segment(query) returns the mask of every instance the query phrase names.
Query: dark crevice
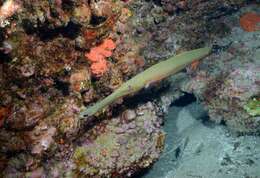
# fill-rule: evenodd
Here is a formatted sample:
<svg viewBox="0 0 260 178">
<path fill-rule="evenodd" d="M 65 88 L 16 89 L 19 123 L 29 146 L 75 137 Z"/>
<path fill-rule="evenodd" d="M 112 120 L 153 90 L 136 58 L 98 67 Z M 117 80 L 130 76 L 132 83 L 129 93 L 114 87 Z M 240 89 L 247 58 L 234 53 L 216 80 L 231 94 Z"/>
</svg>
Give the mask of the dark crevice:
<svg viewBox="0 0 260 178">
<path fill-rule="evenodd" d="M 62 0 L 62 9 L 70 11 L 68 10 L 71 10 L 71 7 L 75 6 L 75 2 L 71 0 Z"/>
<path fill-rule="evenodd" d="M 74 39 L 79 35 L 81 26 L 71 21 L 65 26 L 63 27 L 53 28 L 47 27 L 50 25 L 47 23 L 37 28 L 34 28 L 32 24 L 31 24 L 29 20 L 23 20 L 23 27 L 26 33 L 30 35 L 35 34 L 37 34 L 43 41 L 52 39 L 58 37 L 59 35 L 63 35 L 61 36 L 69 38 L 71 39 Z"/>
<path fill-rule="evenodd" d="M 214 121 L 210 120 L 210 118 L 208 114 L 206 114 L 198 119 L 201 121 L 203 125 L 209 128 L 215 128 L 216 127 L 216 123 Z"/>
<path fill-rule="evenodd" d="M 0 42 L 2 42 L 5 38 L 5 36 L 6 30 L 2 28 L 0 28 Z"/>
<path fill-rule="evenodd" d="M 212 12 L 210 10 L 209 13 L 204 15 L 205 20 L 211 20 L 218 19 L 223 16 L 226 16 L 231 15 L 239 10 L 239 7 L 235 6 L 228 7 L 224 6 L 221 6 L 215 10 L 214 14 L 210 13 Z"/>
<path fill-rule="evenodd" d="M 134 174 L 132 177 L 133 178 L 140 178 L 146 175 L 146 173 L 147 175 L 150 170 L 150 168 L 145 168 L 143 169 L 142 169 Z"/>
<path fill-rule="evenodd" d="M 8 54 L 3 53 L 5 52 L 0 51 L 0 64 L 11 62 L 12 60 L 11 56 Z"/>
<path fill-rule="evenodd" d="M 161 0 L 153 0 L 154 4 L 160 6 L 162 6 Z"/>
<path fill-rule="evenodd" d="M 226 122 L 223 120 L 221 120 L 219 124 L 225 126 L 226 126 Z"/>
<path fill-rule="evenodd" d="M 36 34 L 39 36 L 41 40 L 45 41 L 50 39 L 54 39 L 56 37 L 60 34 L 60 30 L 59 28 L 53 29 L 48 28 L 44 25 L 45 26 L 38 28 L 40 29 L 35 29 Z"/>
<path fill-rule="evenodd" d="M 94 27 L 99 25 L 105 22 L 107 18 L 102 16 L 100 16 L 92 15 L 90 21 L 90 25 L 94 26 Z"/>
<path fill-rule="evenodd" d="M 33 26 L 33 25 L 30 21 L 29 19 L 24 19 L 23 18 L 22 23 L 23 28 L 27 34 L 31 35 L 31 34 L 35 33 L 36 28 L 34 27 Z"/>
<path fill-rule="evenodd" d="M 55 87 L 57 89 L 61 91 L 64 96 L 68 96 L 70 92 L 69 91 L 69 86 L 70 86 L 68 82 L 61 81 L 59 80 L 55 80 L 54 88 Z"/>
<path fill-rule="evenodd" d="M 136 94 L 132 96 L 124 97 L 123 106 L 125 107 L 114 107 L 113 114 L 114 116 L 118 116 L 125 108 L 133 109 L 137 107 L 136 106 L 140 104 L 144 104 L 150 101 L 156 101 L 160 95 L 162 93 L 168 90 L 170 85 L 170 84 L 165 81 L 158 87 L 152 87 L 148 89 L 144 89 L 140 91 Z"/>
<path fill-rule="evenodd" d="M 65 37 L 73 39 L 77 37 L 79 35 L 81 26 L 72 22 L 69 22 L 67 26 L 63 28 L 60 29 L 60 33 Z"/>
<path fill-rule="evenodd" d="M 184 95 L 182 96 L 178 99 L 173 102 L 170 106 L 184 107 L 196 101 L 197 100 L 194 94 L 192 94 L 184 92 Z"/>
<path fill-rule="evenodd" d="M 160 94 L 161 93 L 165 92 L 169 87 L 170 86 L 169 83 L 165 83 L 167 82 L 163 83 L 162 83 L 160 87 L 153 87 L 148 89 L 144 89 L 142 90 L 137 94 L 131 97 L 126 97 L 125 101 L 124 99 L 124 104 L 127 108 L 131 108 L 137 105 L 137 104 L 141 104 L 145 103 L 149 101 L 153 101 L 153 100 L 157 99 Z"/>
<path fill-rule="evenodd" d="M 175 151 L 175 159 L 179 158 L 181 154 L 181 150 L 182 151 L 180 147 L 178 147 Z"/>
</svg>

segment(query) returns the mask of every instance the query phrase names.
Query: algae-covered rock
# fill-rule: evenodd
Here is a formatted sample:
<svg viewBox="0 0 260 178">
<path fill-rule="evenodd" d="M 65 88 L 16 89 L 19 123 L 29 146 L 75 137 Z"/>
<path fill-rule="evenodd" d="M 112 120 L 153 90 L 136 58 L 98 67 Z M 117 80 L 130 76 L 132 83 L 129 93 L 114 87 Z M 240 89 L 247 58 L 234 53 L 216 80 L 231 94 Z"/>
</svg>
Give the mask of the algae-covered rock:
<svg viewBox="0 0 260 178">
<path fill-rule="evenodd" d="M 95 126 L 83 136 L 80 138 L 81 144 L 76 148 L 72 159 L 75 165 L 72 172 L 74 176 L 79 177 L 129 177 L 137 171 L 141 169 L 149 167 L 159 156 L 159 154 L 162 150 L 164 143 L 164 134 L 160 129 L 161 122 L 159 117 L 156 114 L 156 108 L 152 103 L 148 103 L 137 108 L 137 110 L 127 110 L 125 111 L 117 117 L 103 121 Z"/>
<path fill-rule="evenodd" d="M 218 123 L 223 122 L 233 131 L 240 133 L 260 133 L 260 125 L 259 116 L 254 113 L 258 111 L 253 108 L 256 106 L 253 98 L 258 98 L 260 89 L 259 81 L 260 77 L 260 70 L 257 45 L 259 47 L 259 32 L 253 32 L 251 33 L 245 32 L 238 26 L 233 26 L 230 34 L 224 38 L 217 38 L 217 42 L 220 46 L 216 52 L 203 61 L 195 73 L 191 71 L 189 72 L 192 76 L 191 80 L 182 85 L 182 90 L 195 94 L 202 102 L 208 111 L 211 120 L 215 121 Z M 238 21 L 240 12 L 226 19 L 227 22 L 234 20 Z M 233 42 L 235 38 L 237 40 Z"/>
<path fill-rule="evenodd" d="M 232 73 L 225 78 L 224 77 L 222 83 L 218 83 L 218 88 L 215 88 L 214 92 L 210 86 L 213 84 L 209 83 L 209 87 L 205 92 L 203 96 L 208 98 L 205 99 L 207 107 L 209 110 L 209 114 L 212 120 L 219 121 L 224 120 L 229 127 L 233 130 L 240 132 L 260 132 L 260 123 L 258 118 L 256 114 L 251 115 L 254 111 L 254 106 L 255 102 L 252 104 L 251 98 L 259 94 L 260 86 L 256 83 L 260 77 L 259 72 L 259 67 L 248 66 L 250 67 L 239 68 L 231 72 Z"/>
<path fill-rule="evenodd" d="M 27 100 L 18 102 L 14 104 L 13 105 L 11 109 L 9 117 L 7 117 L 4 126 L 11 130 L 24 130 L 32 128 L 42 119 L 47 115 L 51 108 L 49 107 L 50 103 L 47 99 L 41 96 L 37 96 L 32 98 L 27 98 Z"/>
</svg>

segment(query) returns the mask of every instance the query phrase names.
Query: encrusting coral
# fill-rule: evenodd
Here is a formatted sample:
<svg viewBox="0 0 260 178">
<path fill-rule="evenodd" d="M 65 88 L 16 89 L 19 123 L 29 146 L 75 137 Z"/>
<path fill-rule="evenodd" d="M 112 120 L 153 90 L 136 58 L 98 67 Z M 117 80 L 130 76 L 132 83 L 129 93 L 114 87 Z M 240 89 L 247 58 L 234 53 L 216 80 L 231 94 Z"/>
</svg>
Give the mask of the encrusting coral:
<svg viewBox="0 0 260 178">
<path fill-rule="evenodd" d="M 138 91 L 144 87 L 152 83 L 159 81 L 164 78 L 179 71 L 192 62 L 200 59 L 204 57 L 210 53 L 211 49 L 206 47 L 205 48 L 201 48 L 193 50 L 186 52 L 183 53 L 170 58 L 170 59 L 163 61 L 147 69 L 143 72 L 137 75 L 128 81 L 126 82 L 113 93 L 104 99 L 97 103 L 95 105 L 85 109 L 81 112 L 81 117 L 83 118 L 86 116 L 91 116 L 121 97 L 134 93 Z"/>
</svg>

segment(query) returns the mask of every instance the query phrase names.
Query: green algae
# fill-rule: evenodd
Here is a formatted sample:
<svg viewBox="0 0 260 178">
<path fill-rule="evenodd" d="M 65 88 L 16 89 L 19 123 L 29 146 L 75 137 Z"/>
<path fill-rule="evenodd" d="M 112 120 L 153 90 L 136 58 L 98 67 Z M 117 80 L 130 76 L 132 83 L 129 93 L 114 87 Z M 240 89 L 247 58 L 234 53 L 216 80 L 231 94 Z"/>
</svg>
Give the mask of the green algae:
<svg viewBox="0 0 260 178">
<path fill-rule="evenodd" d="M 254 99 L 250 99 L 244 107 L 245 111 L 246 110 L 249 115 L 254 116 L 259 116 L 260 114 L 260 100 L 256 98 L 252 98 Z"/>
<path fill-rule="evenodd" d="M 80 118 L 84 118 L 88 116 L 91 116 L 95 114 L 99 111 L 105 108 L 112 103 L 118 99 L 127 95 L 135 93 L 143 88 L 148 85 L 154 82 L 159 81 L 173 74 L 178 72 L 194 61 L 198 60 L 206 56 L 211 52 L 211 48 L 205 47 L 206 48 L 201 48 L 185 52 L 158 63 L 152 66 L 134 77 L 123 84 L 116 90 L 110 95 L 98 102 L 92 106 L 83 109 L 80 114 Z"/>
<path fill-rule="evenodd" d="M 77 147 L 74 153 L 73 157 L 74 163 L 75 163 L 77 167 L 76 170 L 71 173 L 71 174 L 75 175 L 72 177 L 84 177 L 84 172 L 86 172 L 91 175 L 95 175 L 100 171 L 89 164 L 90 161 L 88 161 L 88 149 L 84 147 Z"/>
</svg>

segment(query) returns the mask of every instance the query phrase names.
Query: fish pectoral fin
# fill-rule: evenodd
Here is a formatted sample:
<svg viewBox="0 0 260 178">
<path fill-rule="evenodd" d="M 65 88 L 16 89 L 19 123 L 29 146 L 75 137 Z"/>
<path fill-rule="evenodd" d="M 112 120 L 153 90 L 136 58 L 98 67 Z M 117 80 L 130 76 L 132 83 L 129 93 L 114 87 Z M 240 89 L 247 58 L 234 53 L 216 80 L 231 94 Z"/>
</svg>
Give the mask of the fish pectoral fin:
<svg viewBox="0 0 260 178">
<path fill-rule="evenodd" d="M 144 88 L 147 89 L 154 87 L 159 84 L 161 80 L 153 80 L 151 81 L 147 83 L 146 83 Z"/>
</svg>

